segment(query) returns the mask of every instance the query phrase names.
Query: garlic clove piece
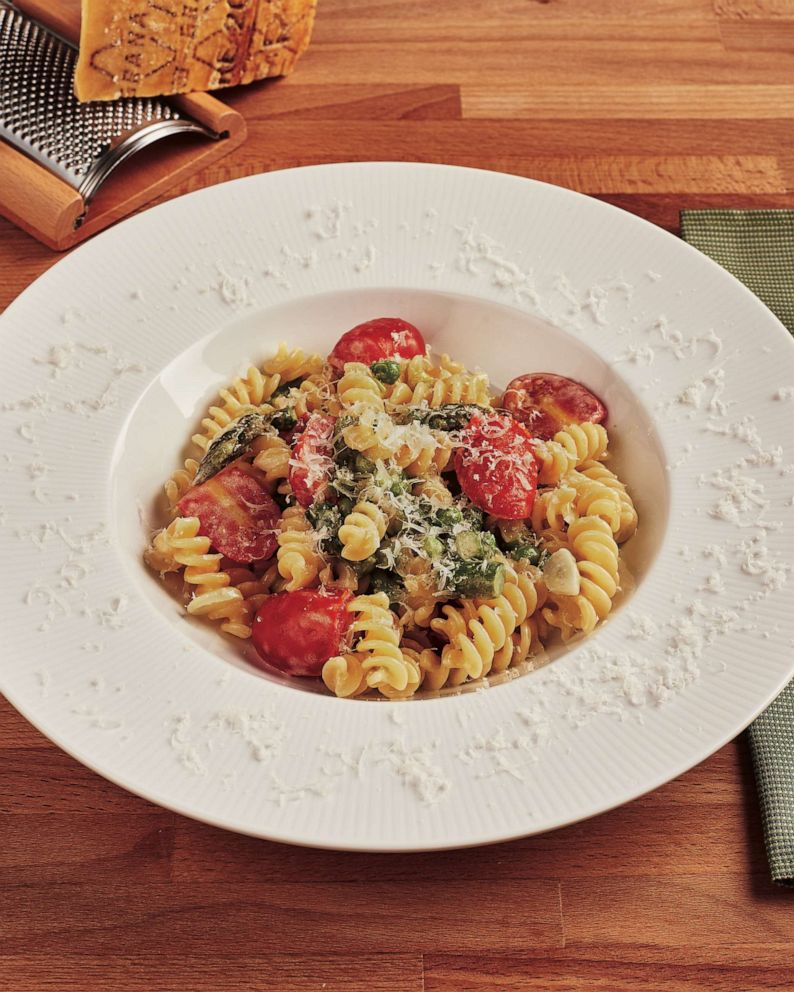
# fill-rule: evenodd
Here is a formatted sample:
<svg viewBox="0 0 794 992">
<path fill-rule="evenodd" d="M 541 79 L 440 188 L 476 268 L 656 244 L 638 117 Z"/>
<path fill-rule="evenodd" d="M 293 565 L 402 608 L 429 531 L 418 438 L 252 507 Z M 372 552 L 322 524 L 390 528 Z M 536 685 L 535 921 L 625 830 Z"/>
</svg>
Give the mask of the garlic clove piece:
<svg viewBox="0 0 794 992">
<path fill-rule="evenodd" d="M 580 589 L 580 576 L 576 560 L 571 552 L 566 549 L 559 549 L 550 556 L 543 568 L 543 577 L 546 587 L 550 593 L 569 596 L 579 595 Z"/>
</svg>

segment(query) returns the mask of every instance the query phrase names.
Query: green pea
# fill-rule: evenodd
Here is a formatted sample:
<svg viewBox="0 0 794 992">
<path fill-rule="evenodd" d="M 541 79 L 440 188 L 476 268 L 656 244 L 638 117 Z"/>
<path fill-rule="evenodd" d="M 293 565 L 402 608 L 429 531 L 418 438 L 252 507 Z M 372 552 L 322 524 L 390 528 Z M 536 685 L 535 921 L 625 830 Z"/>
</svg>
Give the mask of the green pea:
<svg viewBox="0 0 794 992">
<path fill-rule="evenodd" d="M 354 470 L 357 474 L 364 475 L 372 475 L 375 470 L 375 463 L 365 456 L 361 454 L 357 454 L 354 460 Z"/>
<path fill-rule="evenodd" d="M 370 365 L 371 372 L 380 382 L 389 385 L 393 384 L 399 379 L 400 373 L 400 366 L 398 362 L 388 359 L 383 359 L 375 362 Z"/>
<path fill-rule="evenodd" d="M 432 560 L 437 560 L 443 555 L 444 547 L 442 543 L 438 538 L 431 535 L 428 535 L 423 542 L 423 548 L 430 558 Z"/>
<path fill-rule="evenodd" d="M 437 510 L 436 515 L 436 520 L 439 526 L 450 529 L 463 521 L 463 515 L 460 509 L 456 507 L 448 507 Z"/>
</svg>

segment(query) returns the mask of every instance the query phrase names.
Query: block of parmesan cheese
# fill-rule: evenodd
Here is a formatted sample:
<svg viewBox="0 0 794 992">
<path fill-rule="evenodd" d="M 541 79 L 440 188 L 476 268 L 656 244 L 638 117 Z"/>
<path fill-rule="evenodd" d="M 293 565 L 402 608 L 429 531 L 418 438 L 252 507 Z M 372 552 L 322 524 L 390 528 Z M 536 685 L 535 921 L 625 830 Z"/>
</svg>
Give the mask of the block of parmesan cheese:
<svg viewBox="0 0 794 992">
<path fill-rule="evenodd" d="M 309 43 L 317 0 L 83 0 L 79 55 L 75 78 L 75 93 L 81 101 L 154 96 L 208 90 L 241 84 L 268 77 L 288 74 Z"/>
</svg>

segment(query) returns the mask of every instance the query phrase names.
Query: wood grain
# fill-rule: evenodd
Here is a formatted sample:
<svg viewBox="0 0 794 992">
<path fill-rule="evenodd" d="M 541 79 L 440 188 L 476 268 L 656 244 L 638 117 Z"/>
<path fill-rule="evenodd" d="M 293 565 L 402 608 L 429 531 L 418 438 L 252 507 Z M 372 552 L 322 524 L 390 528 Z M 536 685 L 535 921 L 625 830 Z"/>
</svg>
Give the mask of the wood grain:
<svg viewBox="0 0 794 992">
<path fill-rule="evenodd" d="M 251 840 L 183 819 L 113 787 L 52 746 L 5 703 L 0 705 L 0 986 L 13 992 L 127 990 L 424 992 L 682 992 L 791 989 L 792 895 L 768 881 L 759 813 L 745 744 L 739 739 L 681 778 L 621 809 L 550 834 L 470 851 L 394 856 L 311 851 Z M 688 207 L 794 207 L 794 6 L 790 0 L 348 0 L 321 0 L 313 45 L 293 77 L 224 93 L 249 124 L 249 139 L 233 156 L 176 185 L 159 199 L 255 172 L 317 162 L 380 159 L 450 162 L 504 170 L 571 186 L 677 231 L 679 210 Z M 0 308 L 4 306 L 58 258 L 6 221 L 0 221 Z"/>
<path fill-rule="evenodd" d="M 101 956 L 80 958 L 78 962 L 58 954 L 0 955 L 0 971 L 6 987 L 17 992 L 61 992 L 65 987 L 83 990 L 110 989 L 116 992 L 215 992 L 228 989 L 237 992 L 394 992 L 422 992 L 424 988 L 422 960 L 418 954 L 377 954 L 356 946 L 355 952 L 320 955 L 309 953 L 295 956 L 248 951 L 242 956 L 203 954 L 200 958 L 184 952 L 123 954 L 110 950 Z"/>
</svg>

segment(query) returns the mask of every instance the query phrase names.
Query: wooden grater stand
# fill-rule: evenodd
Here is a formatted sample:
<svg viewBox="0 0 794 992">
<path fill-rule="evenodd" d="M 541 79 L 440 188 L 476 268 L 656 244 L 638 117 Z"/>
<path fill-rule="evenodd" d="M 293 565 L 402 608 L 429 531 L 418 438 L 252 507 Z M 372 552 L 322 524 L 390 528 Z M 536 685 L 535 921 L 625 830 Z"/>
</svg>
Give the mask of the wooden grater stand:
<svg viewBox="0 0 794 992">
<path fill-rule="evenodd" d="M 168 98 L 169 104 L 225 137 L 215 141 L 187 136 L 166 139 L 145 150 L 120 167 L 100 188 L 87 211 L 82 196 L 64 181 L 10 145 L 0 141 L 0 213 L 53 250 L 63 251 L 86 239 L 147 203 L 177 183 L 234 150 L 246 139 L 246 125 L 242 116 L 209 94 L 193 93 Z M 15 0 L 16 6 L 24 13 L 67 39 L 76 43 L 80 33 L 80 0 Z M 84 213 L 82 225 L 75 226 Z"/>
</svg>

